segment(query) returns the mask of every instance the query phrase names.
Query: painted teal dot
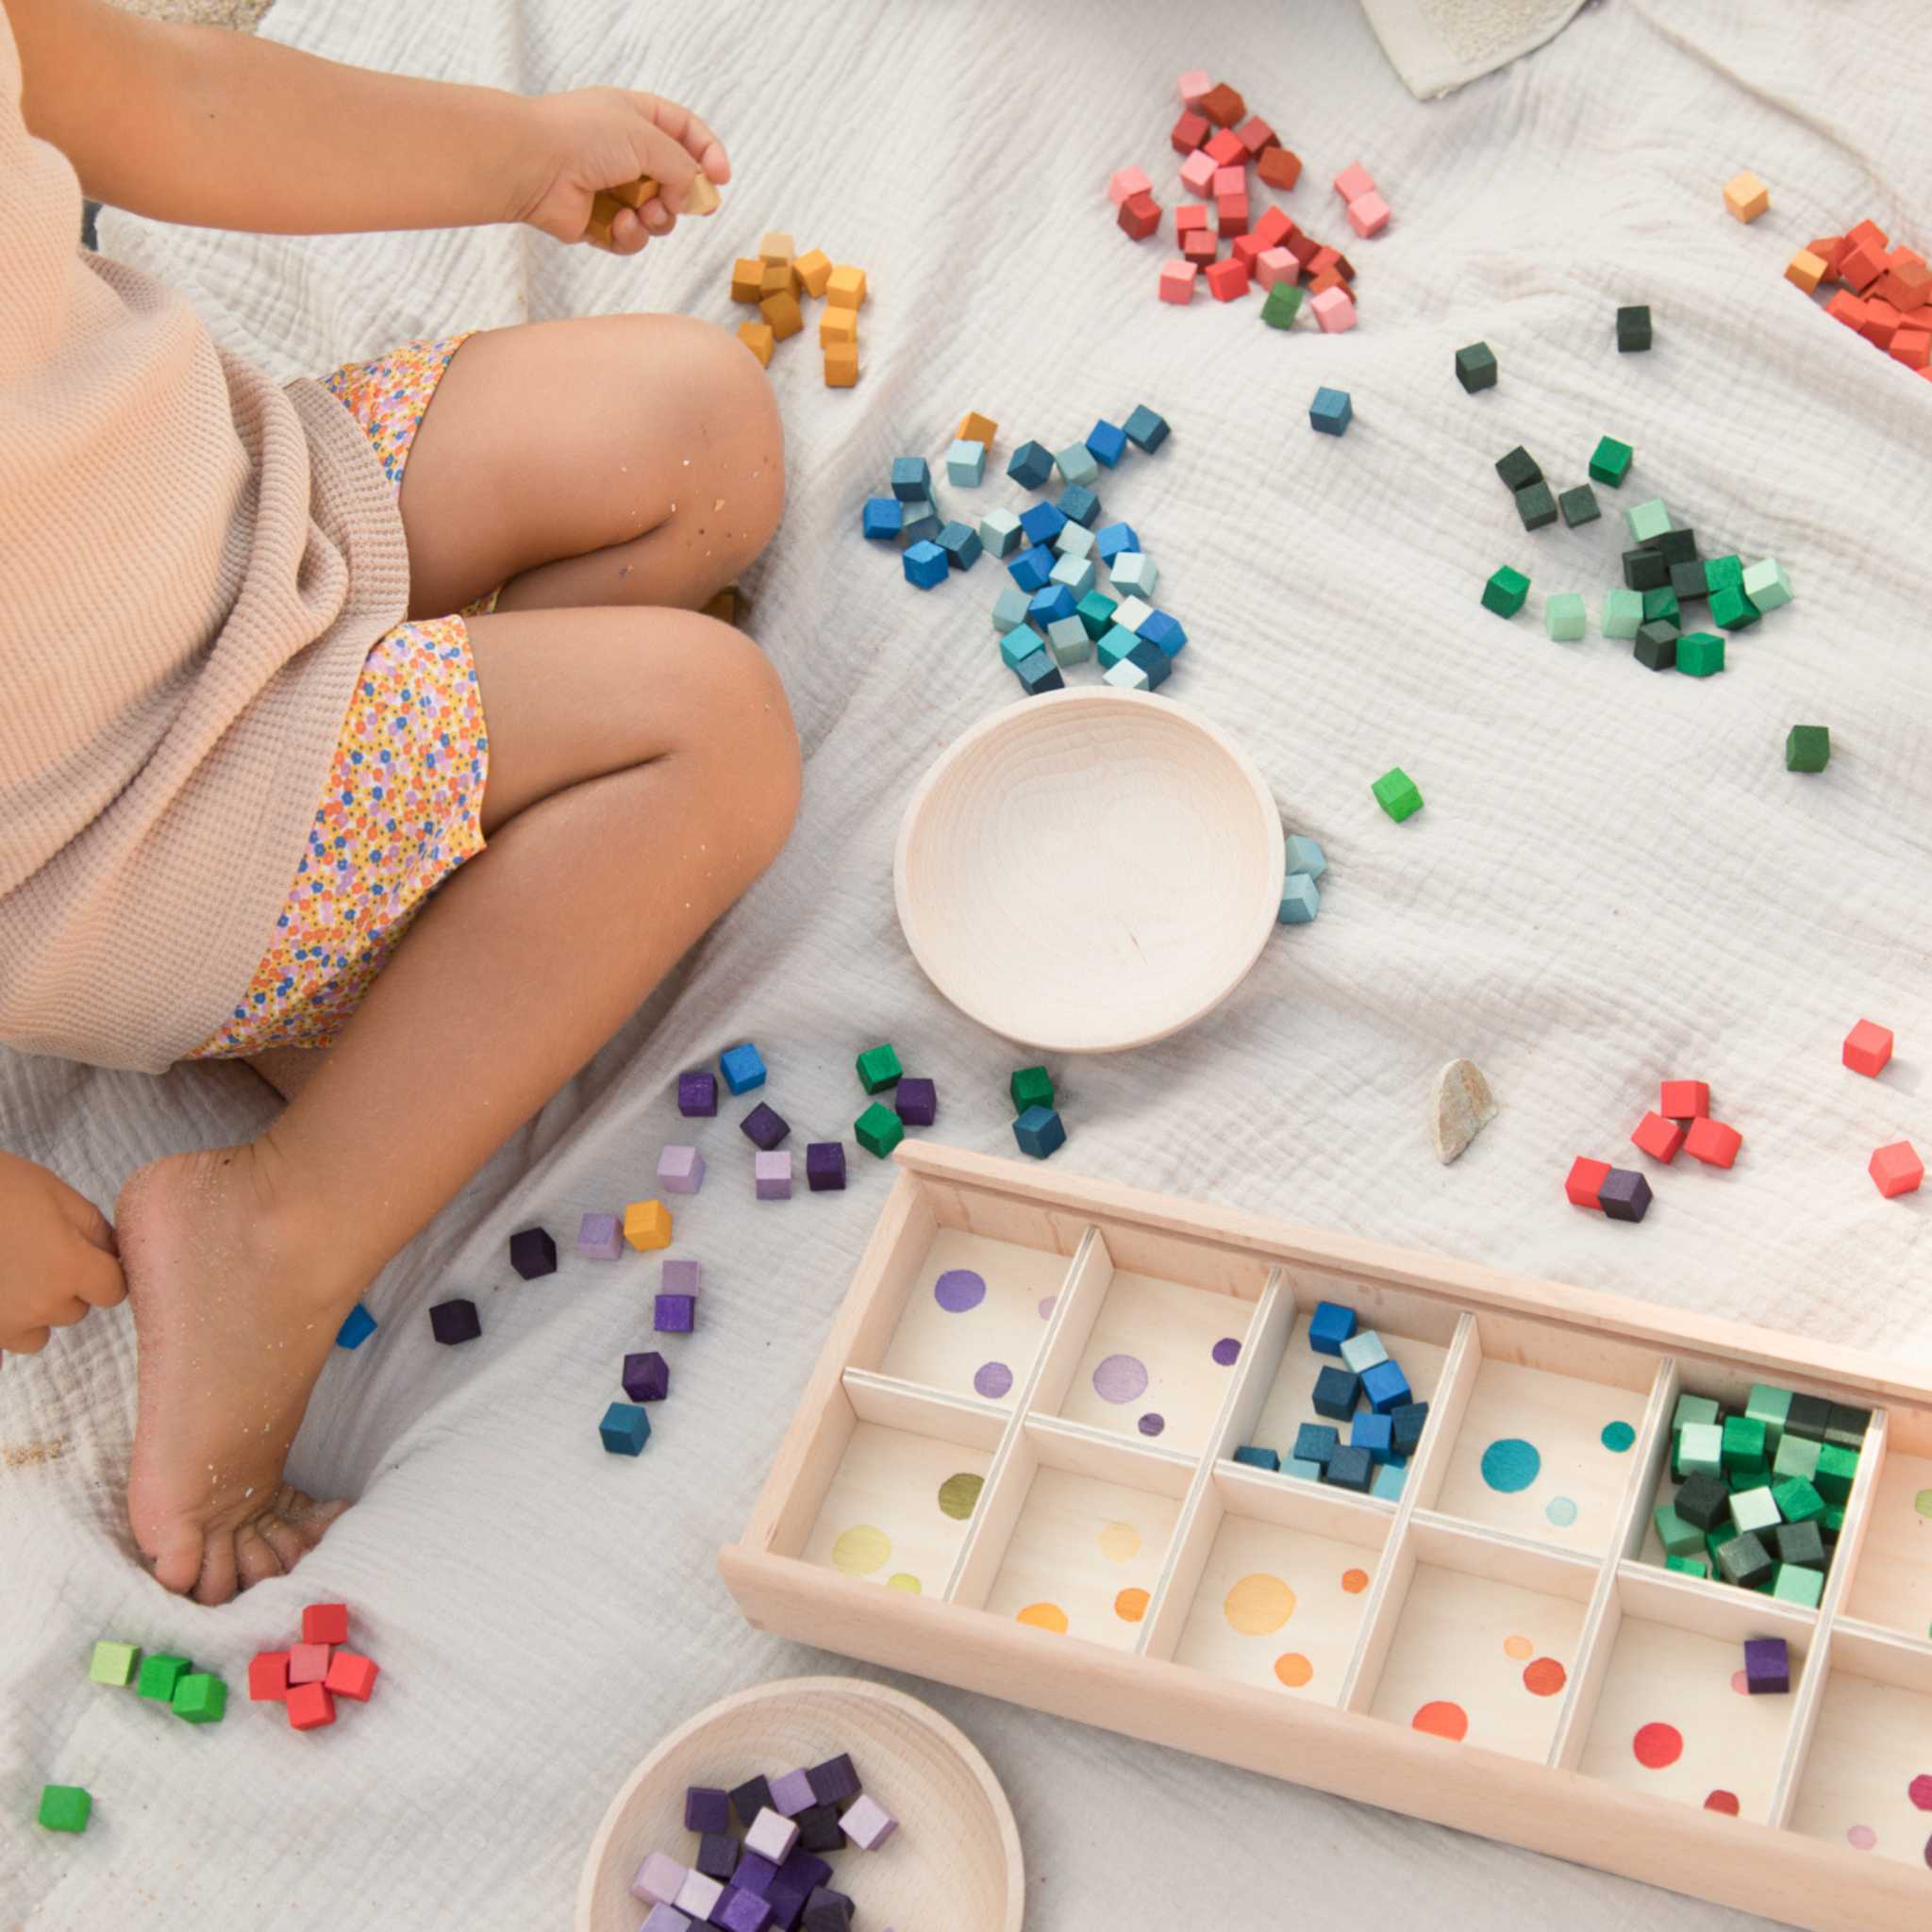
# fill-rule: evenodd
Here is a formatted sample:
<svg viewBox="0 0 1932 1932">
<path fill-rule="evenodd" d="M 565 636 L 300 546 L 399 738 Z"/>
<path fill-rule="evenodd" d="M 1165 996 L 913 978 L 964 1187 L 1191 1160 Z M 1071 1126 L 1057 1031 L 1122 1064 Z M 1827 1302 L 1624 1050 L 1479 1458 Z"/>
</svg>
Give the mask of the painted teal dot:
<svg viewBox="0 0 1932 1932">
<path fill-rule="evenodd" d="M 1546 1505 L 1545 1515 L 1550 1523 L 1558 1527 L 1568 1527 L 1575 1522 L 1578 1514 L 1578 1507 L 1573 1499 L 1563 1496 L 1554 1498 Z"/>
<path fill-rule="evenodd" d="M 1481 1460 L 1481 1473 L 1485 1481 L 1491 1489 L 1506 1493 L 1519 1492 L 1526 1489 L 1536 1480 L 1541 1469 L 1541 1455 L 1532 1443 L 1521 1439 L 1501 1439 L 1491 1442 L 1484 1452 Z"/>
<path fill-rule="evenodd" d="M 1624 1421 L 1615 1421 L 1604 1425 L 1600 1440 L 1605 1447 L 1613 1453 L 1621 1454 L 1630 1450 L 1636 1439 L 1636 1431 L 1632 1425 Z"/>
</svg>

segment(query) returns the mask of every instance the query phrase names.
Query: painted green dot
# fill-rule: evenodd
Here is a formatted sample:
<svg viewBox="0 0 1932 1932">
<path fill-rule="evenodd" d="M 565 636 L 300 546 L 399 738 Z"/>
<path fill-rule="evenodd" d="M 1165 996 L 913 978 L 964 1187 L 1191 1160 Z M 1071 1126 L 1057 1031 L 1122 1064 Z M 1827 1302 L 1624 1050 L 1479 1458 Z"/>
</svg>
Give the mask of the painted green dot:
<svg viewBox="0 0 1932 1932">
<path fill-rule="evenodd" d="M 1636 1441 L 1636 1431 L 1632 1425 L 1623 1421 L 1615 1421 L 1607 1424 L 1602 1430 L 1600 1440 L 1605 1447 L 1614 1453 L 1620 1454 L 1628 1451 Z"/>
<path fill-rule="evenodd" d="M 1914 1500 L 1914 1507 L 1917 1513 L 1925 1518 L 1932 1519 L 1932 1488 L 1918 1491 Z"/>
<path fill-rule="evenodd" d="M 943 1514 L 952 1519 L 962 1521 L 970 1517 L 979 1498 L 984 1483 L 983 1475 L 962 1472 L 950 1476 L 941 1485 L 938 1494 L 939 1507 Z"/>
</svg>

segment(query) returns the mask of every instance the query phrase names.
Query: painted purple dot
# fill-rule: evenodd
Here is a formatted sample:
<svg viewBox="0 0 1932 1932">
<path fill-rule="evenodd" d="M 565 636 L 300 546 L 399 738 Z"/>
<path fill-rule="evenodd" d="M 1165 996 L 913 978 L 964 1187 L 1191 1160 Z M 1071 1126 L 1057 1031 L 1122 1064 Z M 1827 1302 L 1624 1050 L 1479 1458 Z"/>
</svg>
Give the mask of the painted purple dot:
<svg viewBox="0 0 1932 1932">
<path fill-rule="evenodd" d="M 1139 1417 L 1137 1425 L 1140 1433 L 1150 1438 L 1158 1437 L 1165 1429 L 1165 1420 L 1158 1412 L 1149 1411 Z"/>
<path fill-rule="evenodd" d="M 1050 1295 L 1042 1298 L 1038 1305 L 1038 1314 L 1042 1321 L 1050 1321 L 1057 1303 L 1058 1296 Z"/>
<path fill-rule="evenodd" d="M 974 1385 L 975 1391 L 983 1397 L 994 1400 L 1004 1397 L 1012 1388 L 1013 1376 L 1010 1368 L 1003 1362 L 992 1360 L 985 1363 L 974 1373 Z"/>
<path fill-rule="evenodd" d="M 1239 1359 L 1241 1345 L 1238 1338 L 1224 1337 L 1214 1343 L 1211 1352 L 1213 1362 L 1224 1367 L 1234 1365 Z"/>
<path fill-rule="evenodd" d="M 1137 1357 L 1124 1354 L 1115 1354 L 1103 1358 L 1092 1372 L 1092 1386 L 1099 1396 L 1109 1403 L 1124 1404 L 1136 1400 L 1146 1391 L 1149 1381 L 1148 1373 L 1143 1363 Z"/>
<path fill-rule="evenodd" d="M 940 1307 L 949 1312 L 961 1313 L 969 1311 L 980 1305 L 986 1297 L 987 1285 L 983 1276 L 973 1270 L 956 1269 L 941 1273 L 935 1283 L 934 1296 Z"/>
</svg>

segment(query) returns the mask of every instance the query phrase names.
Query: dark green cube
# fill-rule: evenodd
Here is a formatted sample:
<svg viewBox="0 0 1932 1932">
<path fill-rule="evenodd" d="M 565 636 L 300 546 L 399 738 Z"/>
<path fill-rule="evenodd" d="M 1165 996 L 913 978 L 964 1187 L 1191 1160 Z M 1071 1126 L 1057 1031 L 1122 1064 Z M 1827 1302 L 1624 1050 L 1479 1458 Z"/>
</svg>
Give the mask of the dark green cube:
<svg viewBox="0 0 1932 1932">
<path fill-rule="evenodd" d="M 1711 621 L 1726 631 L 1741 630 L 1757 623 L 1761 613 L 1746 592 L 1738 588 L 1714 589 L 1710 593 L 1709 611 Z"/>
<path fill-rule="evenodd" d="M 1645 622 L 1666 622 L 1674 629 L 1680 628 L 1681 614 L 1676 597 L 1667 585 L 1643 592 L 1643 618 Z"/>
<path fill-rule="evenodd" d="M 1558 494 L 1557 501 L 1566 526 L 1574 528 L 1601 519 L 1601 509 L 1593 491 L 1585 483 Z"/>
<path fill-rule="evenodd" d="M 1707 1534 L 1728 1518 L 1730 1487 L 1723 1477 L 1698 1472 L 1686 1478 L 1674 1500 L 1673 1507 L 1680 1517 Z"/>
<path fill-rule="evenodd" d="M 1497 569 L 1486 582 L 1481 597 L 1482 607 L 1505 618 L 1514 617 L 1523 608 L 1530 584 L 1530 577 L 1507 566 L 1502 566 Z"/>
<path fill-rule="evenodd" d="M 1716 1562 L 1725 1580 L 1738 1588 L 1756 1589 L 1770 1581 L 1774 1568 L 1774 1558 L 1757 1532 L 1745 1532 L 1722 1544 L 1715 1553 Z"/>
<path fill-rule="evenodd" d="M 1782 1563 L 1821 1570 L 1827 1568 L 1828 1559 L 1821 1524 L 1815 1521 L 1781 1524 L 1774 1533 L 1777 1558 Z"/>
<path fill-rule="evenodd" d="M 1524 528 L 1531 531 L 1553 525 L 1557 519 L 1558 511 L 1554 495 L 1546 482 L 1537 481 L 1515 492 L 1515 504 Z"/>
<path fill-rule="evenodd" d="M 1830 739 L 1828 727 L 1818 725 L 1796 725 L 1789 731 L 1785 750 L 1785 760 L 1788 771 L 1812 774 L 1824 772 L 1830 759 Z"/>
<path fill-rule="evenodd" d="M 1677 645 L 1677 669 L 1686 675 L 1697 677 L 1706 677 L 1724 671 L 1725 643 L 1723 635 L 1707 632 L 1696 632 L 1680 635 Z"/>
<path fill-rule="evenodd" d="M 864 1091 L 869 1094 L 875 1094 L 896 1084 L 903 1076 L 903 1069 L 893 1045 L 883 1043 L 858 1055 L 856 1065 L 858 1076 Z"/>
<path fill-rule="evenodd" d="M 874 1102 L 867 1108 L 855 1123 L 855 1137 L 862 1146 L 878 1158 L 885 1158 L 904 1138 L 904 1126 L 897 1113 L 882 1103 Z"/>
<path fill-rule="evenodd" d="M 1663 587 L 1668 581 L 1669 567 L 1665 559 L 1655 551 L 1639 547 L 1624 552 L 1622 558 L 1624 584 L 1629 589 L 1643 591 Z"/>
<path fill-rule="evenodd" d="M 1638 661 L 1653 671 L 1667 671 L 1674 668 L 1676 658 L 1677 634 L 1674 626 L 1659 621 L 1641 625 L 1632 647 Z"/>
<path fill-rule="evenodd" d="M 1641 546 L 1655 551 L 1662 557 L 1668 567 L 1696 558 L 1698 555 L 1695 530 L 1688 527 L 1672 527 L 1645 540 Z"/>
<path fill-rule="evenodd" d="M 1009 1078 L 1009 1093 L 1016 1115 L 1035 1107 L 1053 1108 L 1055 1104 L 1055 1090 L 1053 1080 L 1044 1066 L 1033 1066 L 1016 1070 Z"/>
<path fill-rule="evenodd" d="M 1611 487 L 1621 487 L 1634 458 L 1632 446 L 1606 435 L 1600 441 L 1589 462 L 1588 473 L 1591 480 Z"/>
<path fill-rule="evenodd" d="M 1861 1448 L 1871 1421 L 1871 1412 L 1867 1409 L 1833 1404 L 1824 1439 L 1825 1442 L 1857 1451 Z"/>
<path fill-rule="evenodd" d="M 1456 351 L 1455 373 L 1465 392 L 1472 393 L 1495 387 L 1498 375 L 1498 366 L 1495 355 L 1486 342 L 1478 341 Z"/>
<path fill-rule="evenodd" d="M 1787 1434 L 1823 1443 L 1833 1406 L 1823 1398 L 1794 1392 L 1786 1421 L 1785 1429 Z"/>
<path fill-rule="evenodd" d="M 1494 462 L 1496 473 L 1512 493 L 1543 480 L 1543 475 L 1540 466 L 1524 446 L 1518 445 Z"/>
<path fill-rule="evenodd" d="M 1651 312 L 1648 305 L 1623 306 L 1616 310 L 1616 334 L 1618 350 L 1624 353 L 1646 351 L 1652 347 L 1653 333 Z"/>
<path fill-rule="evenodd" d="M 1671 565 L 1669 585 L 1680 603 L 1707 596 L 1709 591 L 1706 564 L 1703 560 L 1694 558 Z"/>
<path fill-rule="evenodd" d="M 1819 1465 L 1813 1486 L 1825 1503 L 1841 1507 L 1846 1505 L 1858 1462 L 1858 1452 L 1827 1442 L 1821 1451 Z"/>
</svg>

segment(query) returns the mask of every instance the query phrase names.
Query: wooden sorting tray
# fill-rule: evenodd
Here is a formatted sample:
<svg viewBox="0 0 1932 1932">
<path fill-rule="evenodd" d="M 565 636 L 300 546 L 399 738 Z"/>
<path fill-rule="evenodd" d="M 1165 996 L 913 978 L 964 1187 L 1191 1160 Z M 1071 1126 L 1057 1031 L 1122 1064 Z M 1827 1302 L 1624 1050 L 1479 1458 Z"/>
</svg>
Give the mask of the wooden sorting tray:
<svg viewBox="0 0 1932 1932">
<path fill-rule="evenodd" d="M 1932 1759 L 1932 1381 L 1873 1357 L 921 1141 L 901 1145 L 895 1185 L 742 1540 L 721 1552 L 721 1574 L 754 1624 L 834 1650 L 1803 1925 L 1922 1932 L 1932 1920 L 1932 1812 L 1920 1807 Z M 1758 1381 L 1873 1410 L 1823 1604 L 1814 1611 L 1659 1568 L 1645 1542 L 1680 1390 L 1740 1407 Z M 1430 1415 L 1399 1501 L 1364 1497 L 1229 1460 L 1244 1441 L 1287 1449 L 1323 1357 L 1307 1347 L 1305 1321 L 1321 1300 L 1346 1304 L 1382 1336 Z M 1747 1697 L 1734 1688 L 1745 1638 L 1783 1635 L 1791 1646 L 1791 1693 Z M 1531 1444 L 1501 1489 L 1484 1477 L 1484 1449 L 1504 1438 Z"/>
</svg>

